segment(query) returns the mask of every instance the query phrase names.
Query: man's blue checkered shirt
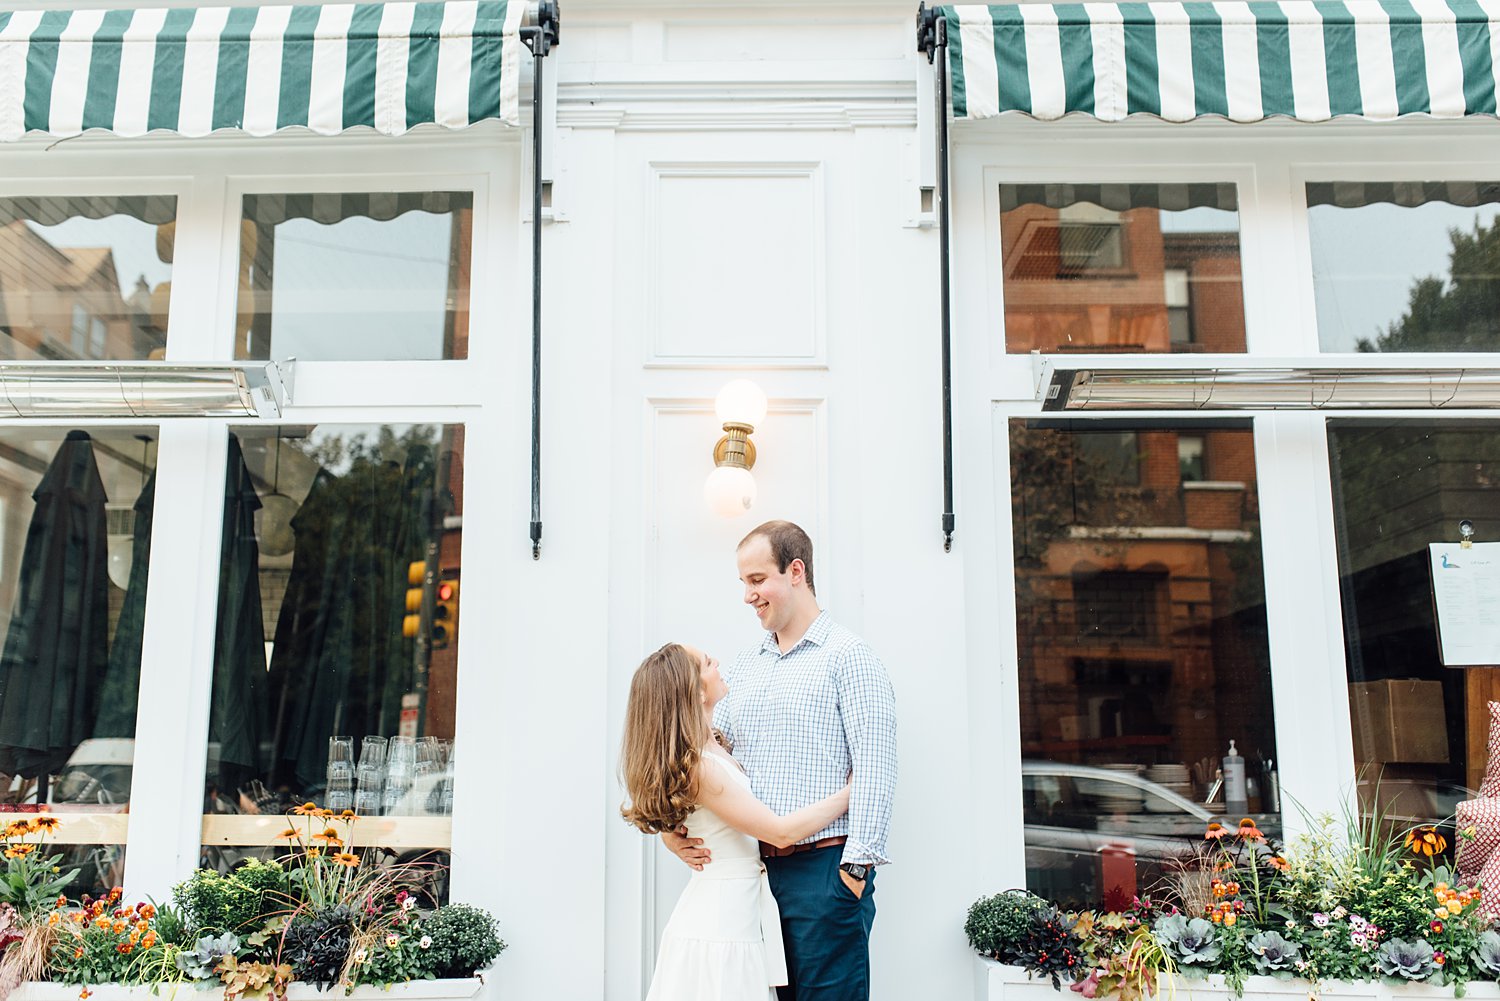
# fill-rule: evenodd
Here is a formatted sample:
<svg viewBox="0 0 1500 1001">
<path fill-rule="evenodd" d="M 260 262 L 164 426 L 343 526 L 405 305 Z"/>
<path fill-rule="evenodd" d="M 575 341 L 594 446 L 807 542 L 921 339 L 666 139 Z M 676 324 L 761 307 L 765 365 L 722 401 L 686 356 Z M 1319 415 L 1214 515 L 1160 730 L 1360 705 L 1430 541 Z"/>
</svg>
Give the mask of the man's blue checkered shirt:
<svg viewBox="0 0 1500 1001">
<path fill-rule="evenodd" d="M 896 725 L 893 690 L 882 662 L 864 642 L 822 612 L 793 649 L 782 655 L 774 633 L 767 633 L 759 646 L 745 650 L 722 672 L 729 692 L 715 709 L 714 723 L 732 744 L 733 754 L 747 772 L 755 795 L 777 814 L 785 815 L 838 791 L 852 775 L 850 812 L 802 843 L 846 834 L 842 861 L 869 865 L 887 863 L 886 848 L 897 770 Z"/>
</svg>

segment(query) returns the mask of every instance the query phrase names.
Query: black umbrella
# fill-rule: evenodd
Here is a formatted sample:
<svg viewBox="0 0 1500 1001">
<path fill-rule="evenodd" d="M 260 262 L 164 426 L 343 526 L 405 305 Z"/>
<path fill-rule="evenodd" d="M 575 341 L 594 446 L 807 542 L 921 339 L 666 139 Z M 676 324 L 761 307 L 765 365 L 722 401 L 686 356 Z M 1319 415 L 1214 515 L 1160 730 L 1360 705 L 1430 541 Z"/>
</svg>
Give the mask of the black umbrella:
<svg viewBox="0 0 1500 1001">
<path fill-rule="evenodd" d="M 264 773 L 259 734 L 266 721 L 267 689 L 263 623 L 259 579 L 259 550 L 254 529 L 254 515 L 261 505 L 236 436 L 230 434 L 221 545 L 218 614 L 212 692 L 209 739 L 219 745 L 219 779 L 221 791 L 229 795 Z"/>
<path fill-rule="evenodd" d="M 16 604 L 0 658 L 0 771 L 30 777 L 47 776 L 61 769 L 81 741 L 93 735 L 101 680 L 107 667 L 108 649 L 105 494 L 88 434 L 70 431 L 33 495 L 35 507 L 25 543 Z"/>
<path fill-rule="evenodd" d="M 110 647 L 107 673 L 102 685 L 99 718 L 92 736 L 99 737 L 133 738 L 135 734 L 144 625 L 149 556 L 154 505 L 155 476 L 154 471 L 143 487 L 134 507 L 134 525 L 131 568 L 120 613 Z"/>
</svg>

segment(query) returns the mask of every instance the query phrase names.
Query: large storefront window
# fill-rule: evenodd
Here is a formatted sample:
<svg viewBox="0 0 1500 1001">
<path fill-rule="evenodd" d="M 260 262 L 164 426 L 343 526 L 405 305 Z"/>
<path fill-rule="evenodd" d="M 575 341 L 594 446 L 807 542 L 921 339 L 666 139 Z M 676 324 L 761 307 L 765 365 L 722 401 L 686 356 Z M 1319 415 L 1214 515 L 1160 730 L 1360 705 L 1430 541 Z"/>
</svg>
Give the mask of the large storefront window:
<svg viewBox="0 0 1500 1001">
<path fill-rule="evenodd" d="M 1008 352 L 1240 352 L 1246 349 L 1236 186 L 1232 184 L 1001 184 L 1000 193 L 1006 348 Z"/>
<path fill-rule="evenodd" d="M 205 797 L 203 864 L 227 869 L 249 854 L 273 856 L 284 813 L 303 801 L 360 814 L 356 843 L 391 858 L 412 858 L 449 845 L 462 513 L 463 429 L 452 425 L 323 426 L 233 429 L 229 442 L 218 616 Z"/>
<path fill-rule="evenodd" d="M 1500 182 L 1315 182 L 1306 187 L 1320 346 L 1329 352 L 1500 351 Z"/>
<path fill-rule="evenodd" d="M 96 893 L 121 882 L 130 796 L 155 481 L 155 429 L 92 431 L 0 429 L 0 736 L 0 826 L 33 821 L 42 809 L 63 820 L 51 841 L 80 872 L 69 893 Z"/>
<path fill-rule="evenodd" d="M 1020 687 L 1027 888 L 1073 906 L 1125 907 L 1138 893 L 1183 902 L 1199 913 L 1209 878 L 1196 851 L 1210 820 L 1253 815 L 1268 834 L 1280 828 L 1266 617 L 1252 432 L 1240 424 L 1175 425 L 1019 420 L 1010 423 Z M 1243 788 L 1224 769 L 1231 742 L 1244 765 Z"/>
<path fill-rule="evenodd" d="M 0 198 L 0 360 L 132 360 L 162 357 L 165 348 L 175 230 L 175 198 L 171 196 L 103 196 Z"/>
<path fill-rule="evenodd" d="M 235 353 L 241 359 L 358 360 L 463 359 L 468 353 L 473 194 L 469 192 L 382 192 L 378 193 L 246 194 L 242 206 Z"/>
<path fill-rule="evenodd" d="M 1458 523 L 1470 519 L 1480 541 L 1500 540 L 1500 518 L 1496 518 L 1496 484 L 1500 484 L 1500 423 L 1417 421 L 1391 423 L 1340 421 L 1329 427 L 1352 731 L 1362 805 L 1400 826 L 1449 822 L 1459 801 L 1474 797 L 1487 766 L 1488 701 L 1500 698 L 1500 667 L 1447 668 L 1442 663 L 1434 611 L 1429 544 L 1459 541 Z"/>
</svg>

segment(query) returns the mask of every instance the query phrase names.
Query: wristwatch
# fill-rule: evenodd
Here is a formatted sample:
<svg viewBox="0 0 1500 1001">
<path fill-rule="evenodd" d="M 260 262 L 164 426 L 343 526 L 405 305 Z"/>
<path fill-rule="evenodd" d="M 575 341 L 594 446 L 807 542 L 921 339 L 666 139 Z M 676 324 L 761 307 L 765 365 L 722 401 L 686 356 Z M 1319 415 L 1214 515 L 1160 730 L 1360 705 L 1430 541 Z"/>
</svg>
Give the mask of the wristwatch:
<svg viewBox="0 0 1500 1001">
<path fill-rule="evenodd" d="M 855 880 L 862 882 L 866 880 L 868 872 L 868 866 L 855 863 L 843 863 L 838 867 Z"/>
</svg>

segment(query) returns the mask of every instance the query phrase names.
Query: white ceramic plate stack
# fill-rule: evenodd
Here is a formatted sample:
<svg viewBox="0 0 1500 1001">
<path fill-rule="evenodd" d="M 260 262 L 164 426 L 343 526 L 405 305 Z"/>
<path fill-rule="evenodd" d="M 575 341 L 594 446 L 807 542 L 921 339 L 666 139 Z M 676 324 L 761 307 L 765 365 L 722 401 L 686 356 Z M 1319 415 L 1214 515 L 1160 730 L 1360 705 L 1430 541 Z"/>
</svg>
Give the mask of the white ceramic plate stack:
<svg viewBox="0 0 1500 1001">
<path fill-rule="evenodd" d="M 1102 813 L 1120 813 L 1132 814 L 1141 812 L 1146 795 L 1144 791 L 1122 783 L 1109 782 L 1096 804 Z M 1129 763 L 1111 763 L 1100 766 L 1106 770 L 1127 773 L 1133 776 L 1140 776 L 1140 766 Z"/>
<path fill-rule="evenodd" d="M 1194 789 L 1190 774 L 1186 765 L 1179 763 L 1151 765 L 1146 771 L 1146 778 L 1151 781 L 1190 801 L 1194 798 Z M 1169 813 L 1178 812 L 1179 808 L 1163 799 L 1153 796 L 1147 796 L 1146 809 L 1151 812 Z"/>
</svg>

